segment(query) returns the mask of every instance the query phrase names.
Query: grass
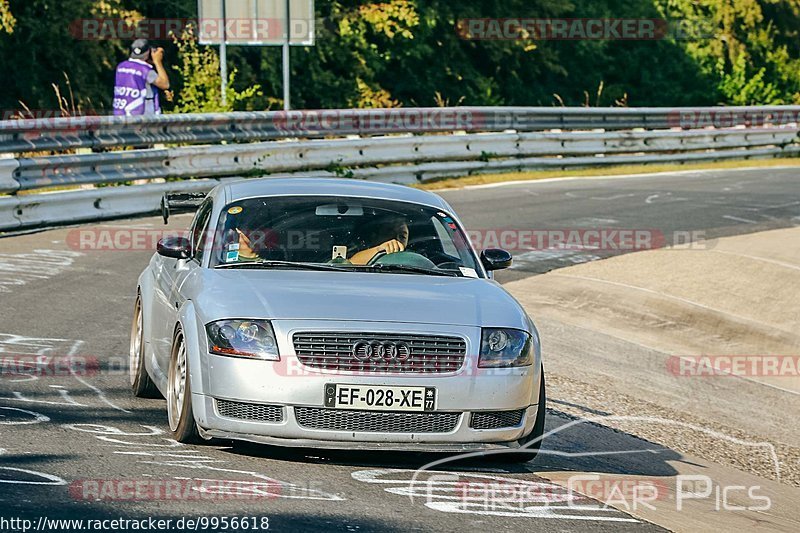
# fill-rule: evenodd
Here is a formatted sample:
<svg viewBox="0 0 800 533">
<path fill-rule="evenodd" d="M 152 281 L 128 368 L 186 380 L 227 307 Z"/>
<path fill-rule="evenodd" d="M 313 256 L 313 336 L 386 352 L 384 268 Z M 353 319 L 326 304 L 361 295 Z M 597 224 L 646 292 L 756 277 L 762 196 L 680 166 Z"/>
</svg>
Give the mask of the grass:
<svg viewBox="0 0 800 533">
<path fill-rule="evenodd" d="M 800 158 L 780 158 L 776 159 L 746 160 L 730 160 L 726 161 L 682 164 L 640 165 L 628 165 L 566 170 L 551 170 L 512 172 L 496 174 L 484 174 L 437 180 L 422 184 L 415 185 L 415 187 L 427 190 L 454 189 L 472 185 L 479 185 L 514 181 L 535 180 L 564 177 L 588 177 L 665 172 L 742 168 L 764 168 L 782 166 L 800 166 Z"/>
</svg>

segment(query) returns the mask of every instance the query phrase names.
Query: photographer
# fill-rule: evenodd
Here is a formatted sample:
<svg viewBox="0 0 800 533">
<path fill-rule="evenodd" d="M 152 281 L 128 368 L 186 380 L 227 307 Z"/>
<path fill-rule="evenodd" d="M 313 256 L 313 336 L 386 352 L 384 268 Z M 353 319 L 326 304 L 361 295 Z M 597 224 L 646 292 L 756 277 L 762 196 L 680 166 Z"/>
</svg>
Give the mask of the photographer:
<svg viewBox="0 0 800 533">
<path fill-rule="evenodd" d="M 160 48 L 152 49 L 146 39 L 137 39 L 132 45 L 129 59 L 119 64 L 116 71 L 116 79 L 113 104 L 114 115 L 125 116 L 161 114 L 161 110 L 158 89 L 165 90 L 169 89 L 170 84 L 168 75 L 163 65 L 163 58 L 164 50 Z"/>
</svg>

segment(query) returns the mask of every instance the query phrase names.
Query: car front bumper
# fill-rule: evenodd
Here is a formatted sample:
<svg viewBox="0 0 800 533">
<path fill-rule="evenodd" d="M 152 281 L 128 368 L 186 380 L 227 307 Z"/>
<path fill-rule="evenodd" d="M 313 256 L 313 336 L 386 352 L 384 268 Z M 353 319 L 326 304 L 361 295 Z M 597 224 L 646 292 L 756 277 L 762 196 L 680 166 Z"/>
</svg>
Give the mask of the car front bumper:
<svg viewBox="0 0 800 533">
<path fill-rule="evenodd" d="M 480 344 L 480 328 L 432 325 L 425 325 L 425 333 L 456 335 L 468 342 L 465 363 L 459 371 L 441 374 L 381 374 L 353 373 L 311 369 L 300 364 L 291 342 L 293 332 L 317 329 L 331 331 L 354 327 L 354 323 L 275 321 L 273 325 L 281 354 L 281 362 L 262 361 L 203 354 L 205 360 L 202 393 L 192 393 L 192 404 L 195 417 L 204 437 L 226 438 L 287 446 L 456 452 L 516 446 L 516 441 L 532 431 L 536 419 L 541 375 L 538 357 L 534 365 L 511 369 L 480 369 L 477 365 L 477 348 Z M 321 416 L 339 416 L 342 410 L 325 409 L 324 389 L 328 384 L 421 387 L 434 387 L 437 392 L 437 404 L 432 416 L 445 415 L 453 422 L 440 432 L 437 426 L 421 431 L 406 427 L 400 431 L 381 429 L 380 424 L 365 431 L 349 428 L 309 426 L 298 413 L 314 412 Z M 518 423 L 494 429 L 476 429 L 472 427 L 472 413 L 523 411 Z M 280 411 L 280 419 L 260 420 L 220 413 L 219 401 L 269 408 L 274 413 Z M 408 332 L 411 325 L 378 323 L 374 324 L 357 323 L 358 327 L 367 331 Z M 375 412 L 351 411 L 348 416 L 372 416 Z M 375 416 L 392 417 L 395 413 L 382 413 Z M 417 333 L 420 325 L 413 325 Z"/>
<path fill-rule="evenodd" d="M 193 407 L 201 429 L 201 435 L 206 438 L 222 438 L 293 447 L 338 448 L 354 449 L 459 452 L 500 448 L 518 448 L 516 441 L 532 431 L 538 411 L 538 404 L 527 408 L 520 424 L 514 427 L 492 430 L 479 430 L 468 427 L 472 412 L 461 412 L 454 430 L 446 433 L 399 433 L 395 432 L 322 430 L 304 427 L 298 422 L 293 405 L 282 407 L 284 414 L 283 421 L 273 423 L 229 418 L 220 415 L 215 406 L 215 399 L 209 396 L 193 395 Z"/>
</svg>

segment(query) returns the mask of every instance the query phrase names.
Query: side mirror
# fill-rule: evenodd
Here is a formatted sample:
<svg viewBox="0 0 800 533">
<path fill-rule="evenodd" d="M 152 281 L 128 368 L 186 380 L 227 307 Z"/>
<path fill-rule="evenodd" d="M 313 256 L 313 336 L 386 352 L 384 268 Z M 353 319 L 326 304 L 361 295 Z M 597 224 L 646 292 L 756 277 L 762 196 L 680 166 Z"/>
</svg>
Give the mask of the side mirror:
<svg viewBox="0 0 800 533">
<path fill-rule="evenodd" d="M 504 269 L 510 267 L 513 259 L 511 254 L 507 251 L 502 249 L 490 248 L 482 251 L 480 255 L 481 261 L 487 271 L 492 271 Z"/>
<path fill-rule="evenodd" d="M 189 239 L 185 237 L 166 237 L 159 240 L 157 247 L 157 253 L 161 256 L 178 259 L 186 259 L 190 257 L 191 253 L 191 243 Z"/>
</svg>

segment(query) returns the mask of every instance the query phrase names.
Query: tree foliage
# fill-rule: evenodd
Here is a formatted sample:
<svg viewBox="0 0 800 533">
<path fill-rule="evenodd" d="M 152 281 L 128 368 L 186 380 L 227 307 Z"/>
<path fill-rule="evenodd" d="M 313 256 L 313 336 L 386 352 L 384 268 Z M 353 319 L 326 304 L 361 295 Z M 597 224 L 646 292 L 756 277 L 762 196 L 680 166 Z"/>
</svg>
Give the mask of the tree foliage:
<svg viewBox="0 0 800 533">
<path fill-rule="evenodd" d="M 227 112 L 235 110 L 247 109 L 247 104 L 255 97 L 263 95 L 259 85 L 250 86 L 240 91 L 235 88 L 236 77 L 237 73 L 235 69 L 229 73 L 226 88 L 226 103 L 222 104 L 221 93 L 222 95 L 220 64 L 219 56 L 209 47 L 199 46 L 193 36 L 193 31 L 190 26 L 180 37 L 176 36 L 174 40 L 177 48 L 180 64 L 172 68 L 183 81 L 182 89 L 178 92 L 173 111 L 179 113 L 196 113 Z"/>
<path fill-rule="evenodd" d="M 13 33 L 13 28 L 16 21 L 11 13 L 9 5 L 7 0 L 0 0 L 0 33 L 4 32 L 7 33 Z"/>
<path fill-rule="evenodd" d="M 317 38 L 315 47 L 292 47 L 292 101 L 296 108 L 368 107 L 448 105 L 609 105 L 654 106 L 800 103 L 800 0 L 503 0 L 463 0 L 316 0 Z M 69 77 L 76 98 L 87 109 L 108 110 L 116 63 L 124 59 L 129 41 L 77 39 L 70 30 L 70 22 L 89 17 L 158 18 L 184 18 L 196 16 L 195 0 L 0 0 L 0 48 L 7 76 L 0 88 L 0 109 L 15 109 L 21 100 L 33 109 L 57 107 L 51 84 Z M 632 41 L 594 40 L 564 41 L 541 40 L 467 41 L 456 31 L 460 20 L 473 17 L 600 18 L 639 18 L 668 19 L 673 30 L 679 22 L 692 30 L 685 34 L 670 34 L 665 39 Z M 219 97 L 216 51 L 180 41 L 156 43 L 167 48 L 166 59 L 176 97 L 167 110 L 223 110 L 215 104 Z M 280 48 L 229 47 L 230 69 L 233 74 L 229 109 L 268 109 L 281 105 L 282 85 Z"/>
</svg>

